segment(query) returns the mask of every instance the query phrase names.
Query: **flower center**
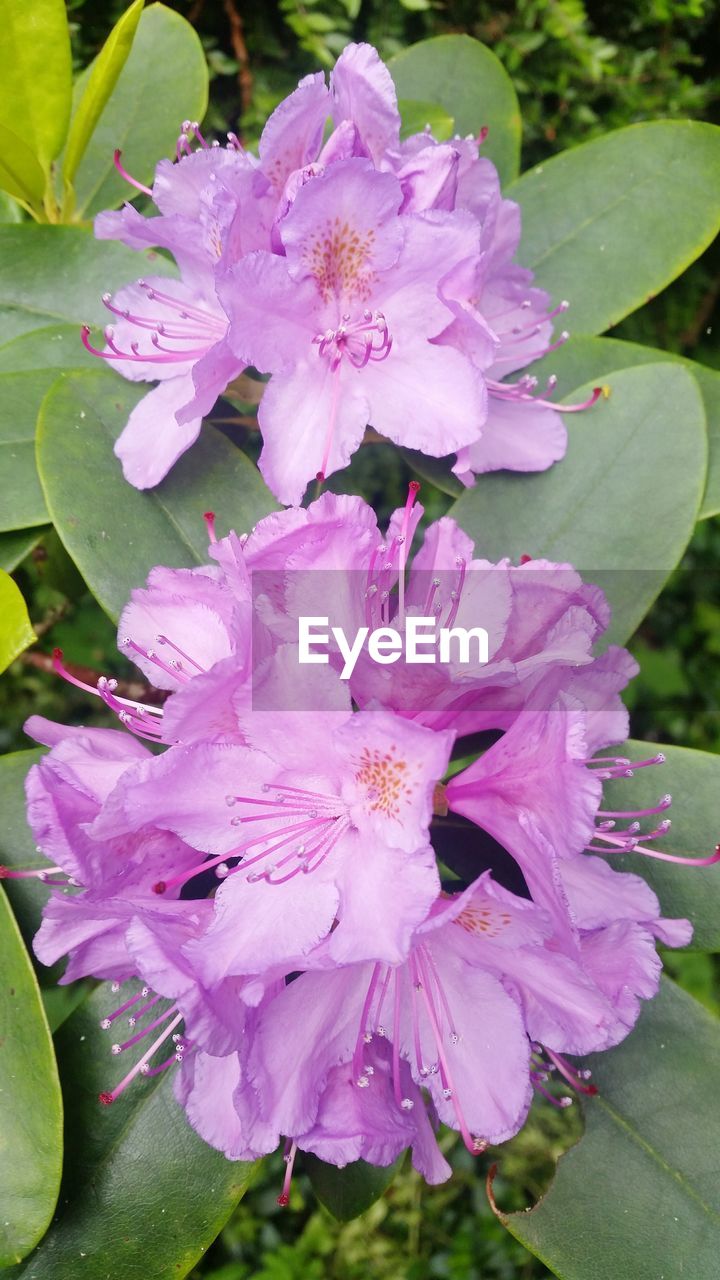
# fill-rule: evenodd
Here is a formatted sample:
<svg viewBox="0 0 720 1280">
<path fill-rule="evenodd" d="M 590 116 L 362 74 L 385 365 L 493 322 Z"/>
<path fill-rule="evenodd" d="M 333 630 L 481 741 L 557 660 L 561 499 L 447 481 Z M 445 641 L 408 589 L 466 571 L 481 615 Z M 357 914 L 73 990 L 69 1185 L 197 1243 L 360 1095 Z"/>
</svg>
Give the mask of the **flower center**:
<svg viewBox="0 0 720 1280">
<path fill-rule="evenodd" d="M 412 786 L 408 785 L 408 765 L 404 760 L 397 758 L 394 754 L 364 747 L 360 756 L 358 770 L 355 776 L 358 784 L 365 789 L 370 811 L 380 813 L 390 818 L 398 818 L 402 800 L 412 794 Z"/>
<path fill-rule="evenodd" d="M 370 361 L 380 361 L 386 359 L 392 349 L 392 341 L 384 315 L 378 311 L 373 312 L 366 309 L 361 318 L 353 320 L 349 312 L 344 314 L 338 327 L 316 335 L 312 343 L 318 347 L 318 354 L 328 360 L 332 369 L 336 370 L 345 356 L 357 369 L 365 367 Z"/>
</svg>

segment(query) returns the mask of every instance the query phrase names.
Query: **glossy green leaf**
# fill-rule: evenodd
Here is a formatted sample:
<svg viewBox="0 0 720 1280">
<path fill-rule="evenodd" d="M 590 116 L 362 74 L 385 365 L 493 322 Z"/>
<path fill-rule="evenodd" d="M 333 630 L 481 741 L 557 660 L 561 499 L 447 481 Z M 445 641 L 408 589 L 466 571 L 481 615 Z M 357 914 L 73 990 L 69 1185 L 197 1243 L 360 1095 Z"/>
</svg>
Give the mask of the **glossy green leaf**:
<svg viewBox="0 0 720 1280">
<path fill-rule="evenodd" d="M 55 380 L 59 369 L 97 368 L 97 361 L 82 347 L 76 326 L 56 326 L 33 331 L 20 337 L 0 348 L 0 471 L 4 477 L 0 492 L 0 530 L 12 530 L 35 526 L 49 519 L 37 472 L 35 457 L 35 429 L 39 409 L 46 392 Z"/>
<path fill-rule="evenodd" d="M 96 241 L 91 232 L 81 228 L 25 225 L 0 224 L 0 344 L 5 344 L 24 333 L 58 323 L 106 325 L 108 314 L 102 303 L 102 295 L 138 278 L 143 272 L 163 275 L 176 274 L 173 264 L 155 252 L 140 254 L 120 244 Z"/>
<path fill-rule="evenodd" d="M 717 1176 L 717 1153 L 720 1146 L 720 1111 L 717 1105 L 716 1063 L 720 1062 L 720 1024 L 696 1002 L 665 979 L 659 997 L 644 1008 L 637 1028 L 620 1047 L 589 1059 L 600 1094 L 585 1106 L 586 1132 L 578 1144 L 561 1159 L 550 1190 L 533 1211 L 508 1215 L 502 1219 L 511 1232 L 562 1280 L 684 1280 L 717 1280 L 720 1245 L 720 1187 Z"/>
<path fill-rule="evenodd" d="M 453 472 L 452 467 L 455 457 L 436 458 L 425 455 L 416 450 L 402 449 L 402 455 L 414 472 L 420 479 L 433 485 L 449 496 L 457 499 L 465 493 L 465 487 Z"/>
<path fill-rule="evenodd" d="M 0 755 L 0 810 L 2 817 L 0 828 L 0 865 L 15 869 L 31 869 L 47 865 L 47 859 L 37 851 L 26 817 L 25 782 L 28 771 L 44 754 L 44 749 L 37 748 Z M 42 908 L 47 898 L 48 890 L 39 880 L 31 879 L 6 880 L 5 887 L 25 942 L 29 947 L 39 926 Z"/>
<path fill-rule="evenodd" d="M 0 188 L 19 200 L 31 211 L 37 211 L 42 209 L 46 178 L 41 166 L 37 158 L 24 141 L 5 125 L 0 125 Z"/>
<path fill-rule="evenodd" d="M 97 1097 L 124 1073 L 110 1050 L 110 1037 L 100 1029 L 99 1022 L 119 1004 L 106 983 L 81 1004 L 55 1036 L 66 1114 L 64 1181 L 56 1219 L 37 1249 L 17 1274 L 25 1280 L 58 1280 L 78 1276 L 86 1280 L 182 1280 L 214 1239 L 249 1185 L 255 1165 L 227 1160 L 197 1137 L 173 1095 L 171 1071 L 151 1078 L 139 1077 L 111 1107 L 101 1107 Z"/>
<path fill-rule="evenodd" d="M 72 74 L 70 41 L 64 0 L 2 0 L 2 37 L 0 44 L 0 116 L 35 154 L 47 173 L 51 161 L 59 154 L 66 136 L 71 102 Z"/>
<path fill-rule="evenodd" d="M 390 59 L 389 65 L 399 98 L 436 103 L 451 116 L 459 133 L 476 135 L 485 127 L 489 132 L 481 151 L 497 165 L 503 183 L 510 182 L 518 173 L 521 130 L 519 104 L 511 80 L 492 51 L 468 35 L 453 35 L 434 37 L 411 46 Z"/>
<path fill-rule="evenodd" d="M 608 638 L 623 643 L 634 631 L 684 551 L 691 534 L 705 486 L 707 448 L 703 405 L 695 380 L 680 366 L 658 363 L 607 375 L 610 394 L 592 409 L 568 418 L 569 443 L 566 458 L 544 473 L 529 474 L 498 472 L 483 476 L 454 504 L 453 513 L 463 528 L 476 540 L 477 554 L 496 560 L 506 556 L 518 560 L 521 555 L 573 563 L 585 578 L 603 587 L 614 610 Z M 573 401 L 585 399 L 590 389 L 584 386 L 568 397 Z"/>
<path fill-rule="evenodd" d="M 660 121 L 629 126 L 567 151 L 528 171 L 505 193 L 522 207 L 523 229 L 519 260 L 537 273 L 535 283 L 550 291 L 554 299 L 570 301 L 569 326 L 575 333 L 601 333 L 661 291 L 701 254 L 720 229 L 720 128 L 697 121 Z"/>
<path fill-rule="evenodd" d="M 667 361 L 681 364 L 697 380 L 703 399 L 707 423 L 709 456 L 706 488 L 699 515 L 701 519 L 720 513 L 720 372 L 674 353 L 606 337 L 598 338 L 580 336 L 572 338 L 557 350 L 534 365 L 532 372 L 542 379 L 553 373 L 559 378 L 555 396 L 564 396 L 581 383 L 601 381 L 611 372 L 640 365 Z"/>
<path fill-rule="evenodd" d="M 47 521 L 48 517 L 35 465 L 34 446 L 35 424 L 38 410 L 45 393 L 57 376 L 55 369 L 44 372 L 0 375 L 0 468 L 3 478 L 0 494 L 0 530 L 11 530 L 34 526 Z"/>
<path fill-rule="evenodd" d="M 67 183 L 71 183 L 93 133 L 130 53 L 144 4 L 144 0 L 134 0 L 115 25 L 89 71 L 82 79 L 82 84 L 72 118 L 62 165 L 63 180 Z"/>
<path fill-rule="evenodd" d="M 74 179 L 77 215 L 87 218 L 104 209 L 116 206 L 135 193 L 115 170 L 113 159 L 114 149 L 121 149 L 123 166 L 137 181 L 151 183 L 157 162 L 165 156 L 174 156 L 177 139 L 184 119 L 202 120 L 207 107 L 208 73 L 203 49 L 197 34 L 181 15 L 161 4 L 154 4 L 142 12 L 130 53 L 85 150 Z M 80 76 L 76 86 L 76 102 L 84 92 L 95 63 Z"/>
<path fill-rule="evenodd" d="M 672 820 L 670 831 L 657 844 L 657 849 L 682 858 L 708 857 L 720 840 L 720 755 L 678 747 L 629 741 L 618 752 L 632 760 L 647 759 L 659 750 L 667 757 L 664 765 L 639 769 L 632 779 L 624 779 L 605 784 L 606 807 L 615 810 L 645 809 L 656 805 L 660 796 L 668 792 L 674 801 L 668 815 Z M 664 916 L 689 918 L 694 927 L 690 950 L 720 951 L 720 863 L 707 867 L 685 867 L 636 854 L 612 858 L 611 865 L 620 870 L 634 872 L 643 876 L 658 894 Z"/>
<path fill-rule="evenodd" d="M 320 1201 L 337 1220 L 348 1221 L 362 1214 L 384 1194 L 398 1172 L 403 1160 L 402 1156 L 392 1164 L 385 1168 L 371 1165 L 361 1160 L 349 1164 L 342 1169 L 328 1164 L 310 1154 L 302 1154 L 302 1167 L 308 1175 L 314 1191 Z"/>
<path fill-rule="evenodd" d="M 42 528 L 0 533 L 0 568 L 11 573 L 32 550 L 40 540 L 46 528 Z"/>
<path fill-rule="evenodd" d="M 442 107 L 435 103 L 415 100 L 405 99 L 398 102 L 402 121 L 401 132 L 401 139 L 423 131 L 429 126 L 432 135 L 438 141 L 445 141 L 453 135 L 455 124 L 453 117 L 446 112 Z"/>
<path fill-rule="evenodd" d="M 31 624 L 22 594 L 13 579 L 5 572 L 0 569 L 0 672 L 4 671 L 17 656 L 37 639 Z"/>
<path fill-rule="evenodd" d="M 0 1206 L 0 1267 L 20 1262 L 42 1237 L 53 1213 L 59 1191 L 62 1162 L 62 1099 L 51 1038 L 32 966 L 4 893 L 0 889 Z"/>
<path fill-rule="evenodd" d="M 65 547 L 98 600 L 112 617 L 119 613 L 134 588 L 140 586 L 153 565 L 188 566 L 207 562 L 207 535 L 202 516 L 209 508 L 217 513 L 219 530 L 247 531 L 276 505 L 254 465 L 216 429 L 206 425 L 197 444 L 185 455 L 157 489 L 139 492 L 126 482 L 111 449 L 130 412 L 147 388 L 125 382 L 109 371 L 65 375 L 51 388 L 40 412 L 37 443 L 38 468 L 48 508 Z M 98 490 L 98 477 L 102 477 L 101 496 Z"/>
<path fill-rule="evenodd" d="M 55 324 L 31 330 L 7 342 L 0 346 L 0 375 L 52 370 L 66 370 L 99 369 L 98 359 L 90 354 L 82 344 L 77 324 Z"/>
</svg>

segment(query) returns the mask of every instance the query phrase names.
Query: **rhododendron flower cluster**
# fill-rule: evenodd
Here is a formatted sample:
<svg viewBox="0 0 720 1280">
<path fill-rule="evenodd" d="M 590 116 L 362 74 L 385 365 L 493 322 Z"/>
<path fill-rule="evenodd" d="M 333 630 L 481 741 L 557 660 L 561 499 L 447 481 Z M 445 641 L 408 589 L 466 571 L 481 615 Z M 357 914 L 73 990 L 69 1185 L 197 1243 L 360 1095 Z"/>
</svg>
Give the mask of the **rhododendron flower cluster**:
<svg viewBox="0 0 720 1280">
<path fill-rule="evenodd" d="M 179 278 L 149 276 L 104 297 L 113 319 L 99 355 L 129 379 L 159 383 L 134 409 L 116 447 L 126 478 L 139 489 L 156 485 L 198 435 L 203 416 L 246 367 L 271 376 L 257 415 L 264 441 L 259 466 L 270 488 L 283 503 L 299 503 L 311 478 L 327 476 L 348 464 L 369 425 L 388 439 L 435 457 L 456 454 L 455 472 L 471 484 L 475 473 L 494 469 L 543 470 L 563 456 L 567 441 L 560 413 L 587 406 L 555 406 L 531 374 L 511 382 L 514 374 L 565 340 L 565 331 L 552 341 L 553 320 L 567 307 L 532 285 L 532 272 L 515 263 L 521 232 L 519 207 L 501 196 L 497 170 L 480 152 L 484 134 L 438 143 L 428 130 L 401 141 L 396 93 L 389 72 L 370 45 L 350 44 L 339 58 L 327 86 L 323 73 L 307 76 L 268 119 L 255 157 L 231 134 L 226 145 L 208 144 L 196 123 L 185 121 L 174 161 L 160 160 L 152 188 L 133 183 L 158 207 L 158 216 L 147 217 L 131 206 L 98 215 L 95 235 L 141 249 L 156 245 L 174 254 Z"/>
<path fill-rule="evenodd" d="M 414 558 L 408 552 L 422 514 L 414 488 L 381 537 L 373 511 L 359 498 L 327 494 L 309 506 L 268 516 L 247 537 L 211 535 L 209 564 L 193 571 L 156 568 L 122 613 L 118 644 L 167 696 L 162 706 L 128 700 L 105 678 L 95 691 L 122 722 L 117 729 L 65 728 L 33 716 L 26 728 L 51 750 L 28 774 L 28 815 L 38 846 L 52 864 L 39 875 L 53 886 L 35 946 L 45 964 L 69 955 L 64 981 L 88 975 L 115 984 L 118 1006 L 104 1021 L 109 1034 L 106 1103 L 111 1105 L 138 1076 L 174 1070 L 176 1096 L 199 1135 L 234 1159 L 252 1159 L 285 1143 L 288 1188 L 296 1151 L 308 1151 L 339 1167 L 359 1158 L 385 1166 L 406 1150 L 429 1183 L 450 1175 L 437 1141 L 441 1124 L 456 1130 L 471 1153 L 509 1138 L 522 1126 L 535 1090 L 564 1107 L 552 1081 L 592 1093 L 586 1069 L 567 1060 L 620 1043 L 658 987 L 660 965 L 654 942 L 683 946 L 692 934 L 688 921 L 662 918 L 656 896 L 640 875 L 612 868 L 615 852 L 680 861 L 655 846 L 668 827 L 669 795 L 649 809 L 632 811 L 632 772 L 663 763 L 659 755 L 632 765 L 612 748 L 628 735 L 620 694 L 635 667 L 626 651 L 611 647 L 599 658 L 592 649 L 609 621 L 605 598 L 567 565 L 483 561 L 451 518 L 430 525 Z M 312 669 L 298 666 L 297 619 L 311 608 L 351 622 L 360 618 L 402 626 L 410 616 L 481 620 L 489 632 L 489 663 L 476 669 L 449 662 L 425 669 L 358 662 L 349 682 L 341 680 L 339 654 Z M 463 823 L 475 841 L 458 870 L 442 830 Z M 629 803 L 623 813 L 603 808 L 603 781 L 626 777 Z M 490 862 L 485 851 L 494 842 L 503 856 Z"/>
</svg>

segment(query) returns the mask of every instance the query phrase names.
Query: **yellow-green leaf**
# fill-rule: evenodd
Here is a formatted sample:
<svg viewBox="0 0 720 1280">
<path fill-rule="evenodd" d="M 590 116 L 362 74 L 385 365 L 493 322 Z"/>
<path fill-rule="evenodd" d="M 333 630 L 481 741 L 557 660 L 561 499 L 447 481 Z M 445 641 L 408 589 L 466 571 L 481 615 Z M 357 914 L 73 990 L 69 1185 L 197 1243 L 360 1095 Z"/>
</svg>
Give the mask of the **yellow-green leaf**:
<svg viewBox="0 0 720 1280">
<path fill-rule="evenodd" d="M 24 141 L 5 125 L 0 125 L 0 188 L 21 202 L 32 212 L 41 211 L 45 187 L 45 176 L 37 157 Z"/>
<path fill-rule="evenodd" d="M 5 670 L 16 657 L 36 639 L 22 594 L 12 578 L 4 571 L 0 569 L 0 671 Z"/>
<path fill-rule="evenodd" d="M 83 86 L 72 117 L 63 163 L 63 177 L 66 184 L 71 183 L 85 150 L 130 53 L 144 4 L 144 0 L 134 0 L 113 28 L 102 49 L 92 65 Z"/>
<path fill-rule="evenodd" d="M 72 94 L 72 73 L 70 40 L 64 0 L 2 0 L 2 38 L 0 42 L 0 116 L 35 154 L 46 173 L 63 146 L 67 132 Z"/>
</svg>

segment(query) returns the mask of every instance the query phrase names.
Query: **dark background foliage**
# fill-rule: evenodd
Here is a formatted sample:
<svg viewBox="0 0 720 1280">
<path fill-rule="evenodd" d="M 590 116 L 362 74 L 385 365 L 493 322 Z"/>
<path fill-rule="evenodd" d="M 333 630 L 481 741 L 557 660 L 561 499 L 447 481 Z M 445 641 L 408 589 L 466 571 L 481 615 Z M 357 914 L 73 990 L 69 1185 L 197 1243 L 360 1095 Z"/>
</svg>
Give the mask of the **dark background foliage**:
<svg viewBox="0 0 720 1280">
<path fill-rule="evenodd" d="M 462 30 L 492 47 L 514 79 L 523 114 L 523 168 L 612 128 L 660 117 L 688 116 L 720 121 L 720 45 L 714 0 L 601 0 L 519 0 L 518 4 L 449 0 L 178 0 L 171 5 L 194 23 L 204 43 L 212 75 L 209 132 L 235 129 L 249 146 L 254 143 L 269 112 L 306 71 L 331 64 L 348 39 L 368 39 L 387 57 L 422 37 Z M 488 1160 L 476 1163 L 447 1135 L 448 1154 L 457 1171 L 452 1183 L 433 1191 L 406 1169 L 367 1214 L 346 1225 L 337 1224 L 317 1204 L 301 1167 L 294 1180 L 290 1211 L 278 1209 L 275 1200 L 282 1177 L 281 1160 L 268 1161 L 234 1217 L 193 1274 L 194 1280 L 427 1280 L 535 1280 L 551 1274 L 508 1235 L 494 1217 L 484 1191 Z M 635 736 L 720 752 L 720 521 L 701 522 L 684 559 L 631 645 L 643 668 L 629 695 Z M 18 576 L 33 619 L 50 646 L 63 645 L 74 663 L 132 680 L 133 672 L 116 653 L 114 629 L 91 596 L 53 533 L 35 551 Z M 715 244 L 679 281 L 612 332 L 615 336 L 676 351 L 719 368 L 720 249 Z M 549 1183 L 556 1158 L 579 1135 L 580 1117 L 542 1105 L 519 1136 L 503 1148 L 496 1192 L 503 1209 L 519 1208 L 534 1201 Z M 27 746 L 21 723 L 31 711 L 67 721 L 106 722 L 95 704 L 48 674 L 49 660 L 35 647 L 14 664 L 0 692 L 0 751 Z M 69 0 L 75 62 L 81 67 L 94 57 L 126 1 Z M 697 997 L 717 1009 L 714 957 L 693 954 L 666 958 L 675 977 Z M 395 506 L 402 479 L 368 453 L 368 480 L 381 508 Z M 638 502 L 652 503 L 652 493 L 638 493 Z"/>
</svg>

